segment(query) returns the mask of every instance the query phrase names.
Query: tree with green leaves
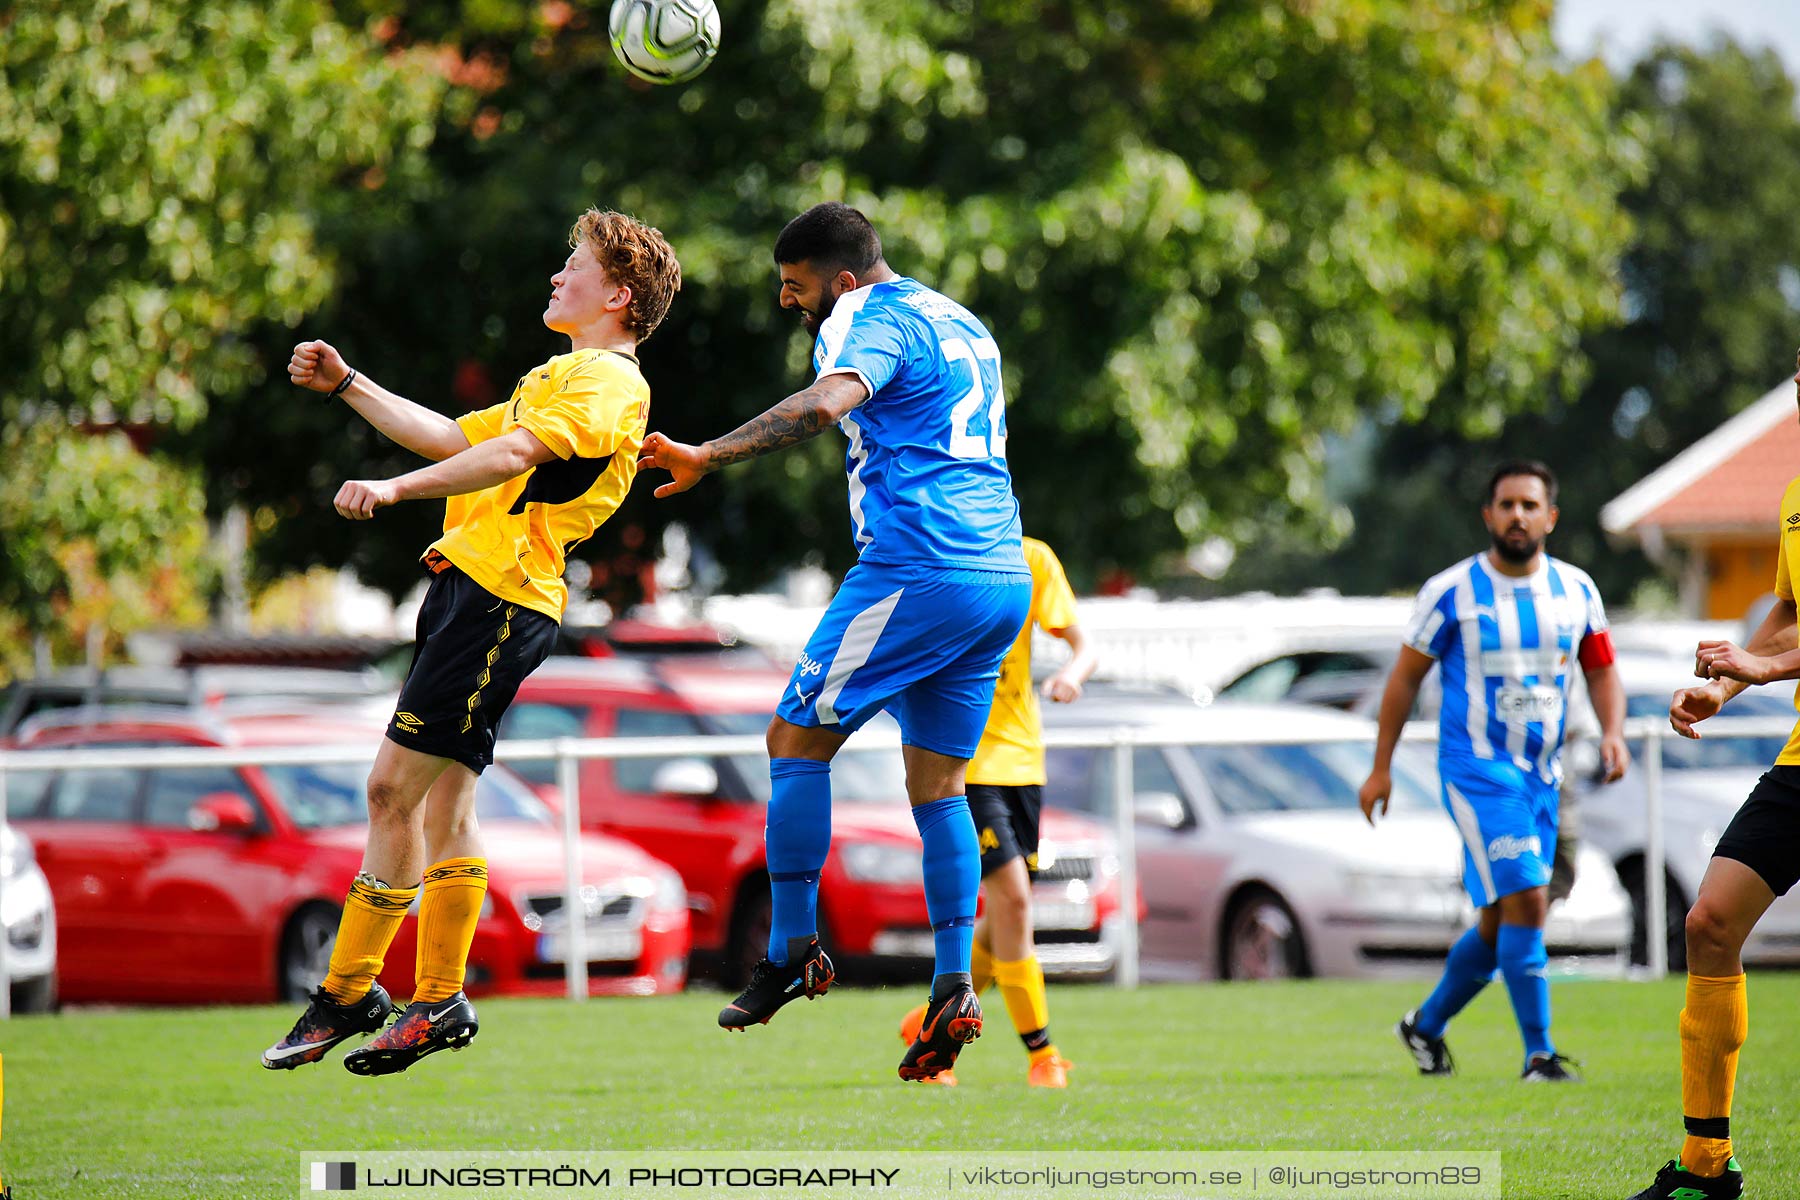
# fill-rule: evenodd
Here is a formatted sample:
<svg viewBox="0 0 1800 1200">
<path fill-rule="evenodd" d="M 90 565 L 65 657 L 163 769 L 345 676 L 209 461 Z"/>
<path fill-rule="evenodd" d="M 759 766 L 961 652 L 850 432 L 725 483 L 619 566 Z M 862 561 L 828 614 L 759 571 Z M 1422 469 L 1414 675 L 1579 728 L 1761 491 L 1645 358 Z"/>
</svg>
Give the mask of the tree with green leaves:
<svg viewBox="0 0 1800 1200">
<path fill-rule="evenodd" d="M 1792 218 L 1793 197 L 1800 194 L 1800 123 L 1794 83 L 1772 51 L 1752 53 L 1727 40 L 1704 49 L 1664 44 L 1651 49 L 1623 80 L 1615 104 L 1613 125 L 1640 145 L 1644 168 L 1620 198 L 1634 231 L 1622 257 L 1623 319 L 1589 334 L 1580 345 L 1591 376 L 1578 396 L 1511 419 L 1494 435 L 1477 437 L 1433 419 L 1415 427 L 1394 423 L 1383 431 L 1353 504 L 1355 533 L 1323 561 L 1312 546 L 1290 546 L 1274 559 L 1246 563 L 1226 581 L 1237 586 L 1289 587 L 1328 581 L 1348 591 L 1380 592 L 1417 586 L 1418 561 L 1442 561 L 1467 550 L 1486 473 L 1499 459 L 1529 455 L 1549 462 L 1561 475 L 1563 518 L 1554 540 L 1556 551 L 1589 569 L 1604 593 L 1622 601 L 1656 572 L 1639 551 L 1609 547 L 1598 521 L 1601 506 L 1761 395 L 1790 371 L 1800 307 L 1800 226 Z"/>
<path fill-rule="evenodd" d="M 373 227 L 399 182 L 416 181 L 444 85 L 416 56 L 393 56 L 362 30 L 337 23 L 318 0 L 97 0 L 79 5 L 23 0 L 0 17 L 0 361 L 0 419 L 7 427 L 0 466 L 7 532 L 0 550 L 0 591 L 10 627 L 69 630 L 102 619 L 117 633 L 149 620 L 204 620 L 195 598 L 206 579 L 189 534 L 204 527 L 204 501 L 191 470 L 156 462 L 109 438 L 90 438 L 78 429 L 118 423 L 150 443 L 241 403 L 270 367 L 257 342 L 270 326 L 285 330 L 342 285 L 328 230 L 343 221 Z M 232 453 L 251 468 L 280 454 L 280 443 L 252 423 Z M 236 498 L 214 494 L 214 512 Z"/>
<path fill-rule="evenodd" d="M 6 13 L 0 55 L 0 355 L 9 365 L 0 386 L 0 415 L 13 421 L 49 407 L 101 421 L 191 425 L 214 397 L 235 397 L 264 373 L 249 336 L 259 322 L 294 323 L 340 286 L 320 225 L 379 203 L 386 173 L 412 170 L 430 137 L 439 82 L 431 74 L 385 59 L 372 39 L 329 19 L 329 9 L 317 0 L 98 0 L 81 6 L 27 0 Z"/>
<path fill-rule="evenodd" d="M 1056 543 L 1083 580 L 1108 563 L 1136 569 L 1215 533 L 1253 546 L 1272 525 L 1327 531 L 1334 517 L 1320 490 L 1322 438 L 1374 411 L 1482 432 L 1578 388 L 1580 332 L 1613 316 L 1626 151 L 1607 120 L 1610 83 L 1600 66 L 1559 63 L 1542 6 L 1529 0 L 1333 0 L 1315 4 L 1079 3 L 755 0 L 724 4 L 724 45 L 712 68 L 688 85 L 656 89 L 628 78 L 612 59 L 599 10 L 512 0 L 450 10 L 383 0 L 344 0 L 345 21 L 377 19 L 394 46 L 435 47 L 460 83 L 431 156 L 437 180 L 395 232 L 338 226 L 342 285 L 307 327 L 412 396 L 451 412 L 504 399 L 514 374 L 551 343 L 538 324 L 551 263 L 571 215 L 598 201 L 661 225 L 682 257 L 688 284 L 642 357 L 656 397 L 651 424 L 680 439 L 728 428 L 804 382 L 806 346 L 776 305 L 771 240 L 787 218 L 821 198 L 843 198 L 869 211 L 897 268 L 966 301 L 996 332 L 1006 361 L 1011 459 L 1028 529 Z M 344 560 L 395 591 L 411 586 L 425 523 L 386 519 L 346 541 L 322 502 L 337 479 L 401 466 L 394 451 L 301 404 L 272 376 L 201 433 L 213 489 L 249 492 L 282 519 L 260 546 L 272 565 Z M 848 564 L 840 447 L 822 437 L 808 449 L 722 475 L 699 496 L 627 503 L 614 532 L 683 520 L 743 585 L 807 556 Z M 296 454 L 284 463 L 232 470 L 232 446 L 272 419 Z"/>
<path fill-rule="evenodd" d="M 81 659 L 92 629 L 102 631 L 107 650 L 118 650 L 125 635 L 149 627 L 195 624 L 205 619 L 207 595 L 217 572 L 210 553 L 202 490 L 194 472 L 141 453 L 122 432 L 95 434 L 48 420 L 8 430 L 0 439 L 0 458 L 8 467 L 0 476 L 0 678 L 30 669 L 33 643 L 43 637 L 61 662 Z"/>
</svg>

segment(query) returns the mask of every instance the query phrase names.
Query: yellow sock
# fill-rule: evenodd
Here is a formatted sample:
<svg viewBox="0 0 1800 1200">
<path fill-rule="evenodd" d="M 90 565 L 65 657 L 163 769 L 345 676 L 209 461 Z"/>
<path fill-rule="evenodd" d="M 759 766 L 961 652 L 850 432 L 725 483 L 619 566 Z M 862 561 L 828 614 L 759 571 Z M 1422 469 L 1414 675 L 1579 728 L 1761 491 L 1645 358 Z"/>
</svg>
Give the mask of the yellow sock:
<svg viewBox="0 0 1800 1200">
<path fill-rule="evenodd" d="M 1036 956 L 1010 962 L 995 961 L 994 976 L 1015 1028 L 1028 1049 L 1032 1063 L 1055 1054 L 1055 1048 L 1048 1036 L 1048 1009 L 1043 972 Z"/>
<path fill-rule="evenodd" d="M 450 858 L 432 866 L 425 874 L 420 907 L 415 993 L 412 1002 L 436 1002 L 446 999 L 463 988 L 467 958 L 486 893 L 487 865 L 485 858 Z"/>
<path fill-rule="evenodd" d="M 990 949 L 977 938 L 972 944 L 971 953 L 971 985 L 974 992 L 978 995 L 982 994 L 993 981 L 995 973 L 995 963 Z"/>
<path fill-rule="evenodd" d="M 418 886 L 399 888 L 377 886 L 360 874 L 348 892 L 325 980 L 320 988 L 337 1003 L 346 1004 L 361 998 L 368 993 L 383 965 L 386 952 L 410 905 L 419 892 Z"/>
<path fill-rule="evenodd" d="M 1681 1164 L 1696 1175 L 1711 1176 L 1722 1175 L 1732 1154 L 1728 1125 L 1739 1052 L 1748 1032 L 1746 976 L 1704 977 L 1688 975 L 1685 1006 L 1680 1016 L 1683 1112 L 1688 1131 L 1681 1155 Z"/>
</svg>

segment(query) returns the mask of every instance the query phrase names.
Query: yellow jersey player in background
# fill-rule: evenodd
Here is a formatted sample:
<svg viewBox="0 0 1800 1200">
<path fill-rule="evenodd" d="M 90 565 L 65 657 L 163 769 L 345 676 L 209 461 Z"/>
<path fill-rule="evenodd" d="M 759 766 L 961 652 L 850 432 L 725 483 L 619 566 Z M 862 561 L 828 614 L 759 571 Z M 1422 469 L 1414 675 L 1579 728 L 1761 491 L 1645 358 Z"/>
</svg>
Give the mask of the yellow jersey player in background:
<svg viewBox="0 0 1800 1200">
<path fill-rule="evenodd" d="M 410 1004 L 387 1029 L 344 1060 L 354 1074 L 398 1073 L 431 1052 L 468 1046 L 479 1025 L 463 989 L 466 961 L 486 891 L 487 866 L 475 817 L 475 781 L 491 760 L 498 724 L 521 682 L 550 652 L 566 602 L 565 556 L 614 512 L 630 489 L 647 424 L 650 396 L 634 353 L 666 314 L 681 281 L 679 264 L 662 233 L 622 214 L 589 210 L 569 233 L 570 255 L 553 277 L 543 324 L 570 339 L 571 349 L 526 373 L 506 403 L 453 419 L 398 396 L 350 368 L 330 344 L 312 340 L 296 346 L 288 371 L 294 384 L 344 400 L 382 433 L 435 464 L 389 480 L 345 482 L 333 502 L 346 519 L 367 520 L 379 508 L 406 500 L 446 499 L 444 534 L 422 556 L 432 579 L 419 615 L 413 662 L 368 782 L 369 833 L 362 868 L 349 888 L 327 974 L 292 1030 L 261 1056 L 264 1067 L 283 1070 L 318 1061 L 340 1041 L 379 1029 L 395 1008 L 377 979 L 397 927 L 418 901 L 416 987 Z"/>
<path fill-rule="evenodd" d="M 1061 704 L 1075 701 L 1098 663 L 1092 646 L 1077 622 L 1075 600 L 1058 558 L 1046 543 L 1026 536 L 1021 540 L 1033 583 L 1030 613 L 1001 666 L 988 721 L 966 777 L 966 794 L 978 833 L 985 909 L 975 928 L 972 958 L 972 986 L 977 995 L 996 982 L 1029 1056 L 1029 1086 L 1066 1088 L 1069 1067 L 1051 1040 L 1044 978 L 1032 941 L 1031 882 L 1036 873 L 1043 786 L 1047 779 L 1038 696 L 1032 685 L 1031 653 L 1034 628 L 1069 642 L 1071 660 L 1042 685 L 1043 695 Z M 909 1043 L 916 1037 L 927 1007 L 921 1004 L 902 1021 L 901 1038 Z M 946 1071 L 927 1081 L 955 1086 L 954 1072 Z"/>
</svg>

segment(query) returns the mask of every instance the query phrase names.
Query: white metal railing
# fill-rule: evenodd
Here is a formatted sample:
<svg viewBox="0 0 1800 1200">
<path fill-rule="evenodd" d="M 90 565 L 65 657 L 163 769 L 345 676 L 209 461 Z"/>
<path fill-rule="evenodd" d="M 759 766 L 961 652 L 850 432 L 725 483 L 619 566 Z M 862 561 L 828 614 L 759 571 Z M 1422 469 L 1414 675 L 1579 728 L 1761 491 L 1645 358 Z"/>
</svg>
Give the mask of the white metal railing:
<svg viewBox="0 0 1800 1200">
<path fill-rule="evenodd" d="M 766 740 L 760 735 L 733 735 L 504 741 L 496 747 L 497 761 L 554 761 L 562 803 L 565 896 L 562 910 L 569 922 L 565 974 L 570 999 L 586 999 L 585 912 L 580 902 L 580 809 L 578 797 L 578 764 L 583 760 L 699 757 L 763 753 Z M 1133 749 L 1156 745 L 1291 745 L 1370 741 L 1364 730 L 1300 737 L 1273 724 L 1264 728 L 1210 736 L 1204 729 L 1183 734 L 1161 726 L 1050 730 L 1044 735 L 1047 747 L 1111 749 L 1113 829 L 1116 838 L 1123 928 L 1115 977 L 1118 986 L 1135 987 L 1139 979 Z M 368 763 L 369 744 L 309 747 L 76 748 L 0 752 L 0 814 L 6 811 L 7 773 L 25 769 L 33 770 Z M 1663 740 L 1677 736 L 1662 717 L 1628 719 L 1624 733 L 1632 744 L 1642 743 L 1642 753 L 1632 769 L 1643 771 L 1646 785 L 1645 916 L 1649 978 L 1666 976 L 1666 854 L 1662 825 Z M 1717 717 L 1701 728 L 1706 739 L 1787 736 L 1794 726 L 1784 717 Z M 899 748 L 899 731 L 867 730 L 853 737 L 855 750 Z M 0 928 L 0 1018 L 10 1014 L 6 932 Z M 1436 722 L 1411 722 L 1402 733 L 1405 742 L 1436 742 Z"/>
</svg>

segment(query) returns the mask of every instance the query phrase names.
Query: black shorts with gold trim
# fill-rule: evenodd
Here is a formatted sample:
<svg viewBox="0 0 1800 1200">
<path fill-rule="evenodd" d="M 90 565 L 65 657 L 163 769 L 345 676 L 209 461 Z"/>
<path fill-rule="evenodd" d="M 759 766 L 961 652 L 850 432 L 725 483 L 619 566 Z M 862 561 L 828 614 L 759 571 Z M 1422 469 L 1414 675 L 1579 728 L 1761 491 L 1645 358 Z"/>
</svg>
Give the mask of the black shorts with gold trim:
<svg viewBox="0 0 1800 1200">
<path fill-rule="evenodd" d="M 456 760 L 478 774 L 491 763 L 500 720 L 524 679 L 543 661 L 554 645 L 559 624 L 544 613 L 495 597 L 435 552 L 428 562 L 434 573 L 418 617 L 414 655 L 386 736 L 405 748 Z"/>
<path fill-rule="evenodd" d="M 981 856 L 981 872 L 984 878 L 1015 858 L 1023 858 L 1030 876 L 1036 877 L 1042 802 L 1042 785 L 996 785 L 966 784 L 965 791 L 976 829 Z"/>
</svg>

